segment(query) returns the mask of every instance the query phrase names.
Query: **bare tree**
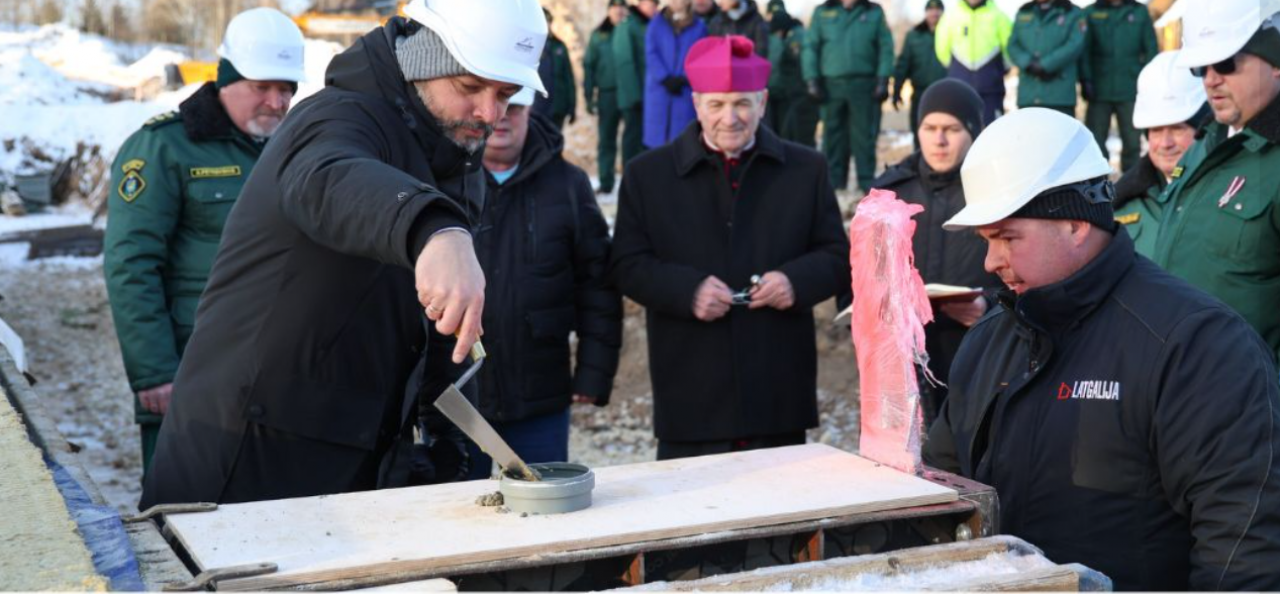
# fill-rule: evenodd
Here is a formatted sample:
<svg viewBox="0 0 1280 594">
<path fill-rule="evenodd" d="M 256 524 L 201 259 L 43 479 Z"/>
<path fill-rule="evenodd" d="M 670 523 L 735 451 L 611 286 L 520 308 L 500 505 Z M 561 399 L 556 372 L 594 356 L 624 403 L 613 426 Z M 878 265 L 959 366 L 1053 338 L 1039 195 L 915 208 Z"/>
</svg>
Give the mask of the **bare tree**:
<svg viewBox="0 0 1280 594">
<path fill-rule="evenodd" d="M 62 3 L 58 0 L 42 0 L 36 9 L 35 24 L 42 25 L 57 23 L 62 21 L 64 17 Z"/>
<path fill-rule="evenodd" d="M 138 41 L 134 29 L 134 22 L 130 10 L 117 0 L 116 2 L 112 4 L 107 22 L 108 30 L 108 36 L 113 39 L 132 43 Z"/>
<path fill-rule="evenodd" d="M 81 30 L 87 33 L 102 35 L 107 35 L 107 26 L 101 10 L 97 3 L 97 0 L 84 0 L 81 9 Z"/>
<path fill-rule="evenodd" d="M 195 17 L 191 0 L 146 0 L 143 7 L 142 24 L 146 41 L 194 46 Z"/>
</svg>

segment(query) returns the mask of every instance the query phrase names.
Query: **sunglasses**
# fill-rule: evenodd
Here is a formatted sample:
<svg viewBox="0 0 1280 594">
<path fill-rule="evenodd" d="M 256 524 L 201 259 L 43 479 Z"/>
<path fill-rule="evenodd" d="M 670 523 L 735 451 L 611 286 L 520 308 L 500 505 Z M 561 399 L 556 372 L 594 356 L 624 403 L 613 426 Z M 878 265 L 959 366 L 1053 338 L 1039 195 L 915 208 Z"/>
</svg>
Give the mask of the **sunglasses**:
<svg viewBox="0 0 1280 594">
<path fill-rule="evenodd" d="M 1210 68 L 1220 75 L 1229 75 L 1237 72 L 1237 63 L 1236 56 L 1233 56 L 1214 64 L 1208 66 L 1192 67 L 1191 72 L 1196 78 L 1203 78 Z"/>
</svg>

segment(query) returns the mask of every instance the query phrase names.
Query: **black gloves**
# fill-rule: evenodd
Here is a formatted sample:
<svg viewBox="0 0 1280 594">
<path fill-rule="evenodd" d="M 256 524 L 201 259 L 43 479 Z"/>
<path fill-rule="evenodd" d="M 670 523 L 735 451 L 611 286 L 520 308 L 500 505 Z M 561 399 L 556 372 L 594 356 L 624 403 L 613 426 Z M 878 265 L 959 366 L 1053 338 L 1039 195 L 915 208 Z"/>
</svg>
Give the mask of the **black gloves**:
<svg viewBox="0 0 1280 594">
<path fill-rule="evenodd" d="M 664 86 L 668 93 L 674 96 L 678 96 L 682 94 L 684 88 L 688 83 L 687 77 L 676 75 L 665 77 L 660 83 Z"/>
<path fill-rule="evenodd" d="M 902 84 L 895 81 L 894 88 L 892 92 L 892 104 L 895 111 L 899 111 L 903 103 L 902 92 Z"/>
<path fill-rule="evenodd" d="M 1081 91 L 1084 99 L 1089 102 L 1093 102 L 1096 96 L 1094 86 L 1091 81 L 1081 81 Z"/>
<path fill-rule="evenodd" d="M 1039 79 L 1046 80 L 1051 76 L 1040 64 L 1037 59 L 1033 59 L 1032 62 L 1024 69 L 1027 73 Z"/>
<path fill-rule="evenodd" d="M 822 80 L 816 78 L 807 81 L 808 93 L 812 99 L 818 102 L 823 102 L 826 98 L 826 94 L 823 85 Z"/>
<path fill-rule="evenodd" d="M 873 97 L 877 104 L 881 104 L 889 98 L 888 81 L 886 78 L 879 78 L 873 93 Z"/>
</svg>

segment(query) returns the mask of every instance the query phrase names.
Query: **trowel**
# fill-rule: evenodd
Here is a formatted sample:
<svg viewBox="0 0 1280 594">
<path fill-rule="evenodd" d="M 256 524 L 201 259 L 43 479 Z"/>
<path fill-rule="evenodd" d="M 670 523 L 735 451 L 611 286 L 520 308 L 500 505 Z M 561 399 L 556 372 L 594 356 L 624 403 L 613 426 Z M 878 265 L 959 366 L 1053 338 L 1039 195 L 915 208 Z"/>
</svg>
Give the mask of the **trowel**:
<svg viewBox="0 0 1280 594">
<path fill-rule="evenodd" d="M 434 406 L 498 463 L 501 469 L 527 481 L 538 481 L 542 478 L 536 471 L 527 466 L 458 389 L 464 385 L 477 373 L 487 355 L 481 343 L 478 339 L 471 349 L 472 364 L 455 383 L 451 384 L 434 402 Z"/>
</svg>

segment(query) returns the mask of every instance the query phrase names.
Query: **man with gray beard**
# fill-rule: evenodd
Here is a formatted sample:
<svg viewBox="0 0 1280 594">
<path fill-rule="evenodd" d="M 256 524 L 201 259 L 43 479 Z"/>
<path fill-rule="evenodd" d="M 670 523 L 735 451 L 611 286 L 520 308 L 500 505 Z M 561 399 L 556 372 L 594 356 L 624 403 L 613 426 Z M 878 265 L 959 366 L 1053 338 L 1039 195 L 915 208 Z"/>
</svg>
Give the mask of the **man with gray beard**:
<svg viewBox="0 0 1280 594">
<path fill-rule="evenodd" d="M 140 427 L 144 475 L 150 464 L 163 416 L 167 411 L 179 362 L 192 332 L 198 299 L 207 281 L 224 224 L 266 142 L 281 123 L 303 74 L 303 35 L 287 16 L 273 9 L 261 8 L 240 13 L 230 22 L 221 45 L 217 81 L 205 84 L 174 111 L 151 118 L 123 144 L 111 169 L 112 183 L 108 201 L 109 214 L 104 247 L 104 274 L 124 366 L 135 400 L 135 419 Z M 264 38 L 273 40 L 269 45 L 257 42 Z"/>
<path fill-rule="evenodd" d="M 484 184 L 480 150 L 513 95 L 525 86 L 546 93 L 536 68 L 548 30 L 537 0 L 413 0 L 401 16 L 365 35 L 329 65 L 324 89 L 295 108 L 264 153 L 232 213 L 197 315 L 195 329 L 175 382 L 175 394 L 143 493 L 142 506 L 189 501 L 237 502 L 318 495 L 459 479 L 467 473 L 465 438 L 445 420 L 411 414 L 446 387 L 480 333 L 485 281 L 474 252 L 470 229 L 482 203 Z M 421 422 L 426 442 L 415 445 L 413 427 Z"/>
</svg>

